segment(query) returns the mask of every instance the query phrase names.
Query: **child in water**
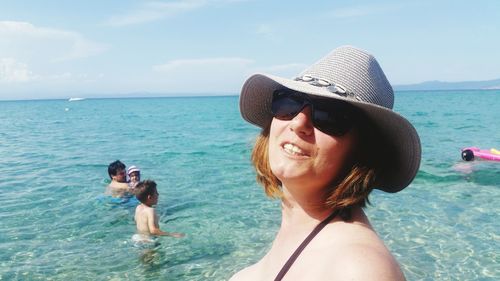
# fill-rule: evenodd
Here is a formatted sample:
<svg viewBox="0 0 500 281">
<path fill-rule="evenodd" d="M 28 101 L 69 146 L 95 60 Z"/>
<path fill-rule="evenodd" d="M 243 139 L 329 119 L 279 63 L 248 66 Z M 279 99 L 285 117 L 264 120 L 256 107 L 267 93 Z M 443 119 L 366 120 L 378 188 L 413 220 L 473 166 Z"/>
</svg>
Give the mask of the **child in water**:
<svg viewBox="0 0 500 281">
<path fill-rule="evenodd" d="M 127 173 L 129 177 L 129 184 L 128 182 L 130 189 L 132 189 L 133 190 L 137 185 L 140 181 L 140 169 L 136 166 L 130 166 L 127 171 Z"/>
<path fill-rule="evenodd" d="M 159 195 L 157 191 L 156 184 L 153 180 L 147 180 L 139 182 L 135 188 L 135 192 L 137 199 L 142 203 L 136 207 L 135 216 L 136 225 L 138 234 L 136 234 L 134 240 L 142 240 L 147 241 L 151 240 L 150 235 L 164 235 L 179 238 L 183 237 L 184 233 L 167 232 L 160 230 L 158 222 L 158 217 L 153 206 L 157 204 Z"/>
</svg>

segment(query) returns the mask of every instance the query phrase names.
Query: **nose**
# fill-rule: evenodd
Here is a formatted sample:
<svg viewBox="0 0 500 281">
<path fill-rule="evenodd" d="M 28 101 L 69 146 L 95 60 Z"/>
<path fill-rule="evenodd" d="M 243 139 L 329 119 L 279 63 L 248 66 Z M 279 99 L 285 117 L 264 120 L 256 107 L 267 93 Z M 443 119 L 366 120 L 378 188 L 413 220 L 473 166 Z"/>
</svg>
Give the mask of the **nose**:
<svg viewBox="0 0 500 281">
<path fill-rule="evenodd" d="M 310 106 L 308 105 L 290 121 L 290 129 L 296 133 L 300 135 L 307 135 L 305 136 L 311 135 L 314 129 L 314 124 L 313 126 L 311 115 L 312 115 L 312 111 Z"/>
</svg>

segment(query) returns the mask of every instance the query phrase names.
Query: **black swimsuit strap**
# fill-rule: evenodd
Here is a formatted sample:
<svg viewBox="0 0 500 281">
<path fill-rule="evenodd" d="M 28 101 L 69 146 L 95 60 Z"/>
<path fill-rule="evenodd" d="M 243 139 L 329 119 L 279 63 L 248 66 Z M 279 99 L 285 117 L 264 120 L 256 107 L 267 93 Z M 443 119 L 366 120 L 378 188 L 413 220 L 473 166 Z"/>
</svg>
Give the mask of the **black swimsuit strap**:
<svg viewBox="0 0 500 281">
<path fill-rule="evenodd" d="M 336 216 L 338 212 L 334 211 L 328 217 L 318 224 L 299 246 L 287 261 L 274 280 L 275 281 L 279 281 L 283 278 L 300 254 L 304 249 L 317 234 Z"/>
</svg>

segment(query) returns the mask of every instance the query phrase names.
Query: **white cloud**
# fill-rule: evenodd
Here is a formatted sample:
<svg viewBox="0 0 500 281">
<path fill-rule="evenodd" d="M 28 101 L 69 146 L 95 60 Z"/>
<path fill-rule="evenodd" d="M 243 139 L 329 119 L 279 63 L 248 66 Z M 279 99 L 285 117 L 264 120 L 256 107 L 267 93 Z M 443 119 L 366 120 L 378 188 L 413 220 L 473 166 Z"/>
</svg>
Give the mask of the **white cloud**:
<svg viewBox="0 0 500 281">
<path fill-rule="evenodd" d="M 29 70 L 27 64 L 19 62 L 12 58 L 0 58 L 0 82 L 28 82 L 37 79 L 37 76 L 33 74 L 31 70 Z"/>
<path fill-rule="evenodd" d="M 268 41 L 276 43 L 282 40 L 280 32 L 276 32 L 276 27 L 270 24 L 260 24 L 258 25 L 257 25 L 255 33 L 263 38 Z"/>
<path fill-rule="evenodd" d="M 263 68 L 259 71 L 269 73 L 280 76 L 289 78 L 294 77 L 304 70 L 308 65 L 301 63 L 288 63 L 290 64 L 276 65 L 275 65 Z"/>
<path fill-rule="evenodd" d="M 107 49 L 107 46 L 87 39 L 80 34 L 75 32 L 36 26 L 28 22 L 10 21 L 0 21 L 0 53 L 2 56 L 13 57 L 17 59 L 26 61 L 35 60 L 49 62 L 56 62 L 83 58 L 99 54 Z"/>
<path fill-rule="evenodd" d="M 249 73 L 253 61 L 248 59 L 240 58 L 206 58 L 202 59 L 192 59 L 174 60 L 164 64 L 153 66 L 153 71 L 159 74 L 161 83 L 160 88 L 173 92 L 210 93 L 210 92 L 225 93 L 234 93 L 239 90 L 243 81 Z"/>
<path fill-rule="evenodd" d="M 189 1 L 166 2 L 150 2 L 146 3 L 141 7 L 135 11 L 130 12 L 127 14 L 115 16 L 111 17 L 106 23 L 112 26 L 121 26 L 145 23 L 158 20 L 192 10 L 200 8 L 206 5 L 209 1 L 199 0 L 187 0 Z"/>
<path fill-rule="evenodd" d="M 66 72 L 55 74 L 42 75 L 33 73 L 29 68 L 27 64 L 17 61 L 12 58 L 0 58 L 0 83 L 7 84 L 27 84 L 30 82 L 45 82 L 52 85 L 59 83 L 78 82 L 82 82 L 86 83 L 98 81 L 104 79 L 104 74 L 100 73 L 94 75 L 90 75 L 86 73 L 75 74 L 70 72 Z"/>
<path fill-rule="evenodd" d="M 371 5 L 357 6 L 347 7 L 336 9 L 330 12 L 329 11 L 329 15 L 333 17 L 338 19 L 342 19 L 360 17 L 376 14 L 384 13 L 398 8 L 394 6 L 386 6 L 377 4 L 379 5 Z"/>
<path fill-rule="evenodd" d="M 260 24 L 257 28 L 257 29 L 256 33 L 259 34 L 267 36 L 273 36 L 274 34 L 274 32 L 270 25 L 264 24 Z"/>
<path fill-rule="evenodd" d="M 160 81 L 159 88 L 171 92 L 181 93 L 185 92 L 194 93 L 238 93 L 245 79 L 254 73 L 268 73 L 283 77 L 290 78 L 294 77 L 304 69 L 307 65 L 299 63 L 265 66 L 257 66 L 253 60 L 235 57 L 227 57 L 225 58 L 214 58 L 192 59 L 174 60 L 161 65 L 153 66 L 153 71 L 159 75 L 155 80 Z"/>
<path fill-rule="evenodd" d="M 143 4 L 135 10 L 123 14 L 110 17 L 106 22 L 107 25 L 116 26 L 123 26 L 146 23 L 155 21 L 174 16 L 194 10 L 202 8 L 212 4 L 222 3 L 223 4 L 229 3 L 228 4 L 245 2 L 248 0 L 180 0 L 176 1 L 151 1 Z"/>
<path fill-rule="evenodd" d="M 367 15 L 373 12 L 372 11 L 372 10 L 367 7 L 348 7 L 350 8 L 345 8 L 337 9 L 331 12 L 332 16 L 336 18 L 346 18 L 359 17 Z"/>
<path fill-rule="evenodd" d="M 153 70 L 162 72 L 163 71 L 177 71 L 187 69 L 196 71 L 197 70 L 210 69 L 214 67 L 217 68 L 226 66 L 233 67 L 244 67 L 252 63 L 252 61 L 247 59 L 241 58 L 206 58 L 202 59 L 190 59 L 174 60 L 165 64 L 153 66 Z"/>
</svg>

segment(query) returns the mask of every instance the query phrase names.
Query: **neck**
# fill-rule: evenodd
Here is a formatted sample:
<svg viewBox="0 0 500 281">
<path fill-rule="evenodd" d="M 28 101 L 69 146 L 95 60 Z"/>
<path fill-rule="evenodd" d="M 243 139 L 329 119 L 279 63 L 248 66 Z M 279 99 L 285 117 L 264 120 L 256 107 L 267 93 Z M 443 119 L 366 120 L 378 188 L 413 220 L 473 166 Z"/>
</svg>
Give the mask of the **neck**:
<svg viewBox="0 0 500 281">
<path fill-rule="evenodd" d="M 302 226 L 309 229 L 311 225 L 315 225 L 326 218 L 332 213 L 332 209 L 324 206 L 324 194 L 310 194 L 306 195 L 306 193 L 290 192 L 292 191 L 283 185 L 282 212 L 282 228 L 287 228 L 288 226 L 296 228 Z"/>
<path fill-rule="evenodd" d="M 142 205 L 147 207 L 152 208 L 152 206 L 153 205 L 149 204 L 149 202 L 147 202 L 143 203 L 145 202 L 141 203 Z"/>
</svg>

